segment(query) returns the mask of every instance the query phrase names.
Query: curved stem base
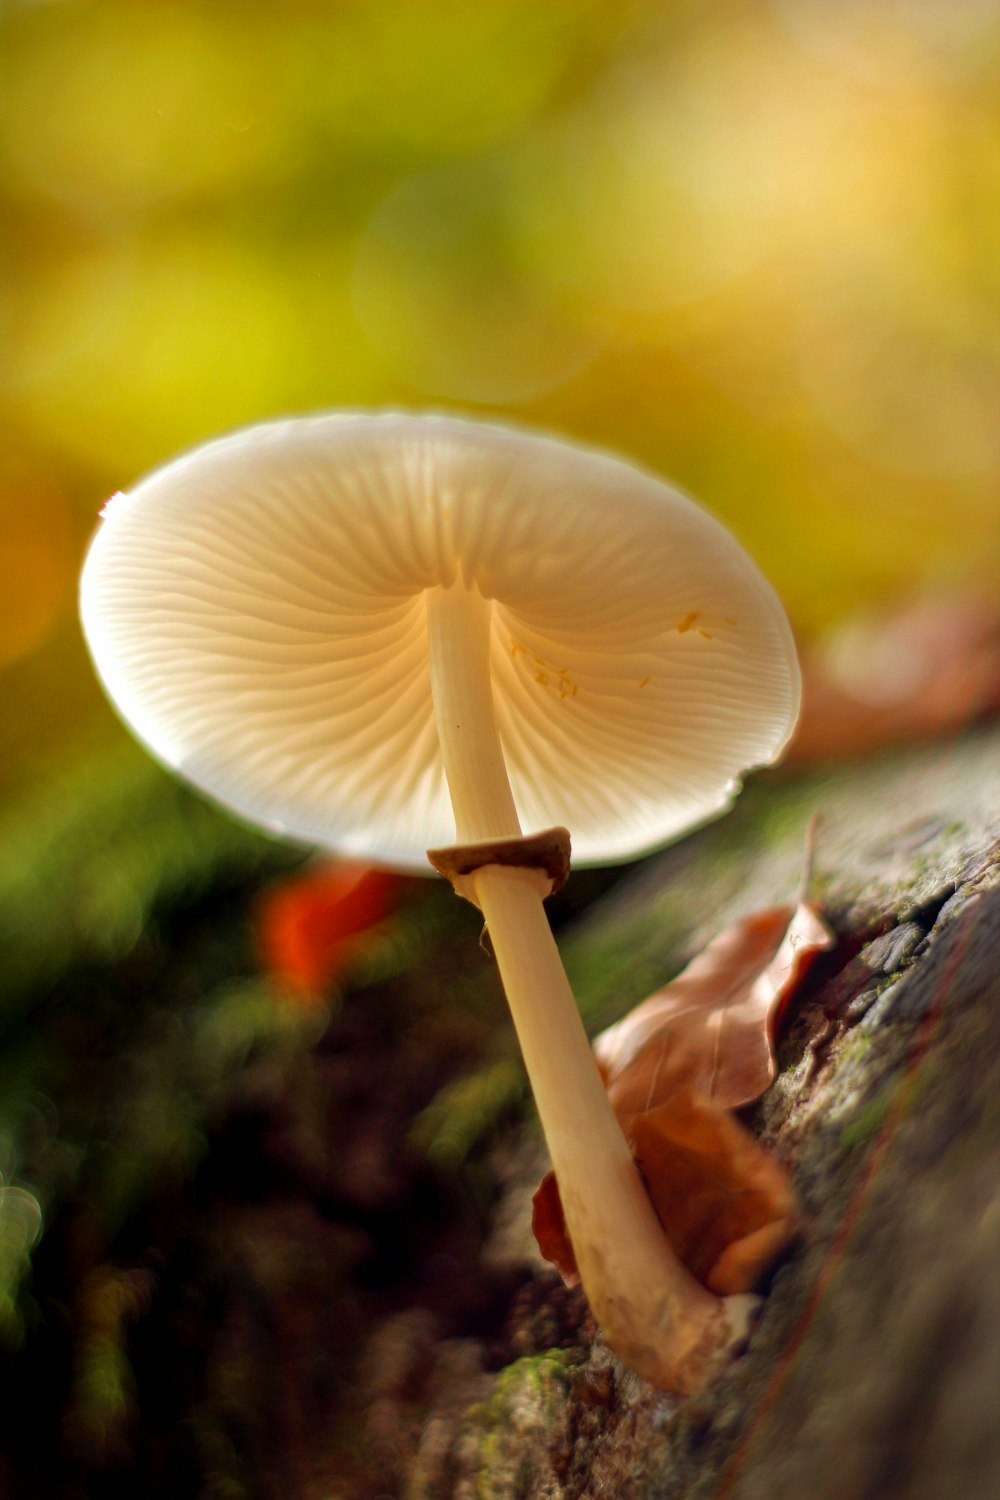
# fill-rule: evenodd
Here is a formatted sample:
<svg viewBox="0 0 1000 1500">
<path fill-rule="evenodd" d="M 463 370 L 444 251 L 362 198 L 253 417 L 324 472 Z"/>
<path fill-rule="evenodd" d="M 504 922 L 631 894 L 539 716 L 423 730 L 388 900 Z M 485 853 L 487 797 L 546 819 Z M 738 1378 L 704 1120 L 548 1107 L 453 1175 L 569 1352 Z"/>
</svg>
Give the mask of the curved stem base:
<svg viewBox="0 0 1000 1500">
<path fill-rule="evenodd" d="M 718 1355 L 745 1332 L 746 1299 L 727 1309 L 679 1263 L 664 1234 L 609 1101 L 534 882 L 519 871 L 490 866 L 474 874 L 476 894 L 486 920 L 555 1173 L 584 1291 L 609 1344 L 633 1370 L 663 1388 L 685 1395 L 702 1387 Z"/>
</svg>

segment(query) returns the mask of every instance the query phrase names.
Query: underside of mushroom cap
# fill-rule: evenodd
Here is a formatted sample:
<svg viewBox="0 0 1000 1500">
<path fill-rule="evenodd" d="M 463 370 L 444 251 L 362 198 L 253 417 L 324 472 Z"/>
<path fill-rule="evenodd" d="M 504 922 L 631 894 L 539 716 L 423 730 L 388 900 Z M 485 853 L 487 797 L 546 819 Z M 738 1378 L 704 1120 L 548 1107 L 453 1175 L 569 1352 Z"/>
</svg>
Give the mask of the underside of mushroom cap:
<svg viewBox="0 0 1000 1500">
<path fill-rule="evenodd" d="M 453 841 L 455 828 L 434 722 L 427 648 L 426 591 L 467 587 L 492 602 L 491 663 L 497 724 L 522 827 L 569 826 L 576 863 L 614 862 L 655 847 L 722 810 L 736 793 L 743 770 L 773 761 L 790 736 L 798 712 L 799 678 L 790 628 L 774 593 L 736 541 L 716 520 L 663 482 L 611 456 L 519 430 L 436 416 L 349 413 L 266 424 L 210 444 L 161 469 L 112 502 L 91 547 L 82 581 L 82 621 L 97 669 L 123 717 L 159 758 L 236 812 L 275 831 L 392 866 L 426 871 L 425 849 Z"/>
</svg>

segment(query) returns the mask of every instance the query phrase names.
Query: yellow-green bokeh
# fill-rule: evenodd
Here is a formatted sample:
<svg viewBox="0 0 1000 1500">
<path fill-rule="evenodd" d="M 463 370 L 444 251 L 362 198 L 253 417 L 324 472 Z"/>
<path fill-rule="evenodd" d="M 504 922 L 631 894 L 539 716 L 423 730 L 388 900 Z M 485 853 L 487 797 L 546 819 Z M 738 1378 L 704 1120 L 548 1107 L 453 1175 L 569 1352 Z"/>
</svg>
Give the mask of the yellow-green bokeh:
<svg viewBox="0 0 1000 1500">
<path fill-rule="evenodd" d="M 627 452 L 691 489 L 742 535 L 785 599 L 805 634 L 861 605 L 932 585 L 993 588 L 1000 573 L 1000 375 L 997 300 L 1000 182 L 995 86 L 1000 17 L 988 0 L 725 0 L 713 6 L 584 0 L 381 0 L 377 3 L 261 0 L 10 0 L 0 11 L 0 272 L 0 665 L 5 687 L 0 780 L 102 712 L 74 627 L 74 578 L 92 520 L 106 495 L 185 446 L 225 429 L 285 412 L 385 404 L 455 408 L 542 425 Z"/>
</svg>

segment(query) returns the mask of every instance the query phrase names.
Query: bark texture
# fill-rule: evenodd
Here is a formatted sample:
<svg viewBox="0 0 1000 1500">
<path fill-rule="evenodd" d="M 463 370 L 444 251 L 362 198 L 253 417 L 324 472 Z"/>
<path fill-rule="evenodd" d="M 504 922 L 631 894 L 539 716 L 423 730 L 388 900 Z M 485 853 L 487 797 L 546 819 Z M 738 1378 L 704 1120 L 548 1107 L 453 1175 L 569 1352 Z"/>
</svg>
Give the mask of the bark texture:
<svg viewBox="0 0 1000 1500">
<path fill-rule="evenodd" d="M 747 1350 L 710 1391 L 693 1402 L 667 1398 L 624 1370 L 603 1345 L 580 1300 L 537 1268 L 514 1319 L 512 1346 L 525 1352 L 496 1372 L 486 1343 L 398 1332 L 407 1374 L 376 1359 L 371 1393 L 381 1424 L 375 1436 L 385 1484 L 408 1500 L 584 1500 L 611 1495 L 623 1500 L 958 1500 L 1000 1492 L 1000 1173 L 1000 736 L 983 730 L 958 744 L 753 787 L 734 816 L 626 879 L 568 937 L 566 955 L 585 1008 L 596 1023 L 635 1002 L 731 918 L 797 892 L 807 819 L 819 814 L 813 895 L 822 901 L 841 941 L 797 1003 L 782 1046 L 780 1077 L 748 1120 L 792 1171 L 807 1214 L 801 1241 L 772 1278 Z M 537 1162 L 528 1148 L 529 1169 L 515 1179 L 492 1246 L 494 1264 L 528 1263 L 525 1180 Z"/>
</svg>

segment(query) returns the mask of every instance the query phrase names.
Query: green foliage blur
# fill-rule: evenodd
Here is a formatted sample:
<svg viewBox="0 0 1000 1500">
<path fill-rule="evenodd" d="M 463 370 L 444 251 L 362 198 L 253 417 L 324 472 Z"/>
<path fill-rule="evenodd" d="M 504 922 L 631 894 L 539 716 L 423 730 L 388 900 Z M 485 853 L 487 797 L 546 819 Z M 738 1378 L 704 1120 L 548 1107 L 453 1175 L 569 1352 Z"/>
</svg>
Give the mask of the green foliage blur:
<svg viewBox="0 0 1000 1500">
<path fill-rule="evenodd" d="M 994 100 L 1000 14 L 990 0 L 742 0 L 603 3 L 598 0 L 8 0 L 0 9 L 0 268 L 0 789 L 33 769 L 45 749 L 120 734 L 94 685 L 75 624 L 75 574 L 102 500 L 179 450 L 226 429 L 280 414 L 343 406 L 444 407 L 536 424 L 618 449 L 682 483 L 736 528 L 781 592 L 800 631 L 813 632 L 859 605 L 928 584 L 989 585 L 998 546 L 997 139 Z"/>
</svg>

